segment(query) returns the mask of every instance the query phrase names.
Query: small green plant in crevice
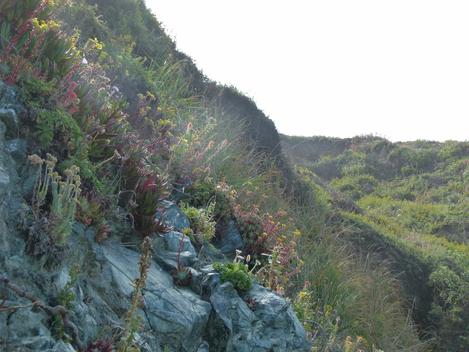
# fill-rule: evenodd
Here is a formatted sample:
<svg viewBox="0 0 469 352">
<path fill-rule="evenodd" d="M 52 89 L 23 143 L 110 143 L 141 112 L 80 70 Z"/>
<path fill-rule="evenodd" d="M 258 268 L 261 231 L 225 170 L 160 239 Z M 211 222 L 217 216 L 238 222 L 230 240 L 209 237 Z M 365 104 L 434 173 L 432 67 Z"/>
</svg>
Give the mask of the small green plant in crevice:
<svg viewBox="0 0 469 352">
<path fill-rule="evenodd" d="M 241 262 L 233 262 L 229 263 L 214 263 L 213 265 L 214 269 L 220 273 L 220 277 L 223 282 L 230 282 L 233 284 L 234 288 L 240 291 L 248 291 L 252 286 L 252 277 L 247 265 Z"/>
<path fill-rule="evenodd" d="M 75 265 L 70 269 L 69 274 L 69 279 L 63 288 L 59 292 L 57 298 L 58 303 L 68 309 L 73 309 L 73 302 L 76 297 L 75 293 L 73 292 L 73 288 L 76 284 L 78 280 L 80 272 L 80 265 Z"/>
<path fill-rule="evenodd" d="M 192 276 L 191 272 L 189 268 L 184 266 L 181 266 L 176 269 L 172 274 L 173 280 L 174 278 L 174 283 L 179 286 L 187 286 L 190 284 Z"/>
<path fill-rule="evenodd" d="M 59 340 L 66 341 L 68 340 L 65 331 L 65 329 L 62 318 L 61 318 L 60 314 L 56 314 L 51 317 L 50 322 L 50 323 L 52 334 L 55 338 Z"/>
<path fill-rule="evenodd" d="M 80 268 L 77 264 L 70 269 L 69 274 L 69 279 L 63 288 L 59 292 L 57 296 L 57 301 L 58 305 L 63 306 L 65 309 L 70 310 L 73 308 L 73 303 L 76 298 L 73 288 L 77 282 L 79 277 Z M 64 341 L 69 340 L 65 332 L 62 315 L 56 313 L 51 319 L 51 325 L 54 333 L 56 337 Z"/>
<path fill-rule="evenodd" d="M 200 242 L 205 241 L 209 241 L 214 238 L 215 232 L 215 227 L 216 223 L 213 219 L 213 214 L 215 207 L 215 203 L 212 203 L 207 206 L 207 208 L 197 208 L 190 206 L 183 202 L 181 205 L 181 209 L 188 218 L 189 218 L 194 235 Z"/>
<path fill-rule="evenodd" d="M 182 233 L 188 237 L 191 241 L 191 242 L 195 243 L 196 241 L 196 239 L 195 239 L 193 230 L 191 228 L 187 227 L 182 230 Z"/>
<path fill-rule="evenodd" d="M 142 251 L 139 262 L 139 276 L 134 283 L 134 290 L 132 294 L 131 303 L 130 307 L 126 314 L 125 321 L 125 326 L 117 350 L 119 352 L 129 352 L 134 350 L 133 346 L 135 333 L 137 332 L 140 326 L 140 320 L 137 314 L 137 310 L 142 301 L 142 290 L 145 288 L 148 271 L 151 265 L 152 249 L 152 243 L 150 237 L 146 236 L 143 241 L 141 248 Z"/>
</svg>

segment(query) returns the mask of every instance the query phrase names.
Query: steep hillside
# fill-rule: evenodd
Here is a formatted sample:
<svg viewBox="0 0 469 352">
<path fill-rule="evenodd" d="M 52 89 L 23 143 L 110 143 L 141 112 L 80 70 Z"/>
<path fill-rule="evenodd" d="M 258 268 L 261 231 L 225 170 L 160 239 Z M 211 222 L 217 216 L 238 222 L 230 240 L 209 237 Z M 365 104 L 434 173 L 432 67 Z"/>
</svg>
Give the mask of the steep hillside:
<svg viewBox="0 0 469 352">
<path fill-rule="evenodd" d="M 306 138 L 282 136 L 282 144 L 285 151 L 296 165 L 305 167 L 326 182 L 329 186 L 354 202 L 357 209 L 340 211 L 339 229 L 344 227 L 343 238 L 363 248 L 367 245 L 371 246 L 385 258 L 390 260 L 396 272 L 402 272 L 401 279 L 409 297 L 416 300 L 414 315 L 423 327 L 435 329 L 441 350 L 463 350 L 467 348 L 469 309 L 467 298 L 469 293 L 469 142 L 450 142 L 440 143 L 423 141 L 400 143 L 393 143 L 381 138 L 364 136 L 347 139 L 319 137 Z"/>
<path fill-rule="evenodd" d="M 7 351 L 304 351 L 426 351 L 436 343 L 420 333 L 409 316 L 409 305 L 400 285 L 378 251 L 359 251 L 342 241 L 338 235 L 355 229 L 357 241 L 384 244 L 380 230 L 357 216 L 366 216 L 359 206 L 310 171 L 295 172 L 284 157 L 275 126 L 252 101 L 232 87 L 219 86 L 204 76 L 186 55 L 179 52 L 141 0 L 98 0 L 26 1 L 1 0 L 0 9 L 0 315 L 0 347 Z M 441 345 L 452 343 L 450 351 L 464 345 L 452 335 L 440 333 Z M 440 305 L 448 330 L 456 326 L 444 305 Z M 464 307 L 454 304 L 456 320 Z M 450 222 L 456 233 L 461 223 Z M 449 290 L 441 289 L 441 300 Z"/>
</svg>

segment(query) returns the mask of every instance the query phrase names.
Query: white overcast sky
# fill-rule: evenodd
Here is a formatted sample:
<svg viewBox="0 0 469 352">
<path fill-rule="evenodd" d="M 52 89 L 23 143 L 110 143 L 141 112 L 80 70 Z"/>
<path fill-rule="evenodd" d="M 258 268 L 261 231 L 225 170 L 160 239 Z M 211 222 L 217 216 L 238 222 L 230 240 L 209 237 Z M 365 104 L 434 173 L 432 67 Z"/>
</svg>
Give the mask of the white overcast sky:
<svg viewBox="0 0 469 352">
<path fill-rule="evenodd" d="M 422 139 L 441 140 L 469 140 L 469 1 L 441 0 L 324 0 L 320 1 L 308 0 L 145 0 L 171 37 L 175 39 L 178 49 L 189 55 L 209 78 L 224 84 L 233 85 L 256 101 L 257 105 L 273 120 L 281 133 L 306 136 L 319 135 L 346 137 L 363 134 L 377 134 L 393 141 Z"/>
</svg>

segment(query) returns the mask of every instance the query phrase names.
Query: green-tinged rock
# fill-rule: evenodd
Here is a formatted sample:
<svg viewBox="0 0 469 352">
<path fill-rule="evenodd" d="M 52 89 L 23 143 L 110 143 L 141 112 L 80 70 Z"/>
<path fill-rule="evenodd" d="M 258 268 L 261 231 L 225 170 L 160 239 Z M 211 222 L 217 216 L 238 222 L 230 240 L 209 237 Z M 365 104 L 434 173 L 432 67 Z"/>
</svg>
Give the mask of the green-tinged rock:
<svg viewBox="0 0 469 352">
<path fill-rule="evenodd" d="M 274 293 L 256 284 L 242 299 L 234 288 L 231 283 L 225 283 L 216 287 L 211 294 L 210 300 L 215 311 L 215 316 L 211 319 L 208 330 L 210 334 L 209 344 L 217 347 L 213 351 L 234 351 L 238 352 L 259 351 L 271 351 L 278 352 L 282 351 L 301 352 L 310 351 L 310 346 L 304 329 L 294 313 L 289 303 Z M 250 302 L 249 306 L 246 301 Z"/>
</svg>

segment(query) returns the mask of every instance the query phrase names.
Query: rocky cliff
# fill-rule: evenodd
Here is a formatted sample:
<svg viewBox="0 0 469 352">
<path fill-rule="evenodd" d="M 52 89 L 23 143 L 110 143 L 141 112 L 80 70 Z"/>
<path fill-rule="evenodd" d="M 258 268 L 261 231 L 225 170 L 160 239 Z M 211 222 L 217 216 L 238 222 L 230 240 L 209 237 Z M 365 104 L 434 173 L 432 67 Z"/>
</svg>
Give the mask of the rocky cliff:
<svg viewBox="0 0 469 352">
<path fill-rule="evenodd" d="M 93 341 L 118 334 L 123 329 L 125 315 L 131 304 L 135 281 L 139 276 L 139 239 L 131 236 L 123 243 L 117 234 L 101 244 L 95 242 L 96 228 L 76 222 L 66 245 L 66 252 L 59 263 L 50 267 L 27 254 L 27 244 L 35 230 L 26 228 L 23 223 L 35 181 L 35 174 L 27 162 L 27 141 L 14 138 L 19 128 L 18 115 L 25 111 L 17 101 L 15 91 L 0 82 L 0 273 L 2 301 L 0 307 L 0 348 L 5 351 L 74 351 L 88 347 L 88 351 L 101 350 L 90 345 Z M 189 226 L 189 220 L 173 202 L 167 200 L 161 212 L 165 224 L 174 230 L 152 237 L 153 259 L 147 274 L 146 286 L 138 310 L 142 326 L 136 338 L 140 351 L 308 351 L 305 331 L 286 300 L 256 283 L 247 292 L 239 293 L 230 282 L 221 282 L 219 275 L 212 267 L 212 263 L 231 261 L 216 247 L 195 249 L 189 238 L 178 231 Z M 180 259 L 191 269 L 191 281 L 188 287 L 177 287 L 170 272 L 176 268 Z M 232 227 L 221 246 L 225 254 L 232 257 L 236 247 L 243 245 L 238 230 Z M 67 322 L 60 327 L 52 309 L 60 306 L 59 296 L 69 295 L 66 308 Z M 79 274 L 73 268 L 79 268 Z"/>
</svg>

